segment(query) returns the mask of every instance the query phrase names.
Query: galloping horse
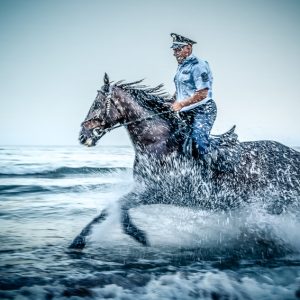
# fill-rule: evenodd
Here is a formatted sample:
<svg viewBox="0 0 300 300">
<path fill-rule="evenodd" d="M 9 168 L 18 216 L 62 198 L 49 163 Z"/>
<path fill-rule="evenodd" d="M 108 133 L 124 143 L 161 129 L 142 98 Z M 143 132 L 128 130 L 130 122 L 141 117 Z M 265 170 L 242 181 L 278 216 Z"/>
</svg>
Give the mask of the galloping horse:
<svg viewBox="0 0 300 300">
<path fill-rule="evenodd" d="M 95 146 L 98 140 L 106 133 L 118 127 L 123 126 L 127 129 L 135 151 L 134 175 L 138 181 L 142 180 L 144 184 L 120 199 L 122 228 L 125 233 L 131 236 L 137 241 L 144 245 L 149 245 L 146 234 L 135 226 L 131 220 L 129 210 L 135 206 L 163 203 L 184 206 L 194 206 L 212 210 L 223 209 L 231 209 L 251 201 L 258 195 L 264 207 L 271 213 L 280 213 L 290 204 L 299 206 L 300 186 L 300 153 L 277 142 L 271 141 L 238 142 L 234 133 L 233 129 L 223 135 L 212 137 L 212 143 L 215 147 L 215 156 L 211 164 L 204 163 L 201 159 L 196 160 L 186 154 L 186 125 L 166 104 L 170 99 L 161 91 L 162 85 L 152 88 L 139 85 L 141 81 L 129 83 L 118 82 L 112 85 L 105 72 L 104 84 L 98 93 L 82 125 L 79 139 L 81 144 L 88 146 Z M 70 248 L 81 248 L 85 247 L 85 238 L 90 232 L 93 224 L 103 221 L 108 214 L 105 210 L 84 228 L 80 235 L 76 237 Z"/>
</svg>

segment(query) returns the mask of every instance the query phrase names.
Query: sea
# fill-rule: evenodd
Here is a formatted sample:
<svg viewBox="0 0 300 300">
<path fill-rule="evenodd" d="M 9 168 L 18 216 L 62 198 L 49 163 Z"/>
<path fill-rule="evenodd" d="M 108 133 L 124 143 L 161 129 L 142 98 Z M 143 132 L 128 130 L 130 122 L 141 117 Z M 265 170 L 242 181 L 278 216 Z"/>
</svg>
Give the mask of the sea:
<svg viewBox="0 0 300 300">
<path fill-rule="evenodd" d="M 133 171 L 134 150 L 129 146 L 98 146 L 91 148 L 76 146 L 0 146 L 0 299 L 125 299 L 173 299 L 252 300 L 264 299 L 277 300 L 300 299 L 300 223 L 299 212 L 286 211 L 279 215 L 268 214 L 255 205 L 241 210 L 221 212 L 202 211 L 198 209 L 161 205 L 140 206 L 130 211 L 133 221 L 146 232 L 150 242 L 150 247 L 143 247 L 124 233 L 120 223 L 119 200 L 134 188 Z M 93 226 L 84 249 L 80 250 L 68 249 L 73 240 L 89 222 L 106 207 L 110 213 L 104 222 Z"/>
</svg>

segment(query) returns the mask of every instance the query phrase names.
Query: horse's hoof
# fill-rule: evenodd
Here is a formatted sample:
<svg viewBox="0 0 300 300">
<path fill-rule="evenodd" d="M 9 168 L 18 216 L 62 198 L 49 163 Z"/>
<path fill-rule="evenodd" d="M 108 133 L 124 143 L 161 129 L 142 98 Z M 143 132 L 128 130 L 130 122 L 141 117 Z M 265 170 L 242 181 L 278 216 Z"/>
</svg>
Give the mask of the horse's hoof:
<svg viewBox="0 0 300 300">
<path fill-rule="evenodd" d="M 145 235 L 145 234 L 140 235 L 142 236 L 137 237 L 137 241 L 141 243 L 142 245 L 146 247 L 150 246 L 150 244 L 147 239 Z"/>
<path fill-rule="evenodd" d="M 80 235 L 78 236 L 77 236 L 69 247 L 71 249 L 80 249 L 80 250 L 84 248 L 86 244 L 85 237 L 84 237 Z"/>
<path fill-rule="evenodd" d="M 137 229 L 134 235 L 133 234 L 134 239 L 144 246 L 146 247 L 150 246 L 150 242 L 149 244 L 147 237 L 146 239 L 146 234 L 141 230 Z"/>
</svg>

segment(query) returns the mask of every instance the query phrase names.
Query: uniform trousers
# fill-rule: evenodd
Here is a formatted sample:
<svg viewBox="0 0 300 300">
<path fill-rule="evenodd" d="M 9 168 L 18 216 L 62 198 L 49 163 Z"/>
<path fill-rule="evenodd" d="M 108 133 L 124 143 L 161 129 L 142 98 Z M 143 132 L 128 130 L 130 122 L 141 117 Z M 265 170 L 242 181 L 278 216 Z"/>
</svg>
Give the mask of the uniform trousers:
<svg viewBox="0 0 300 300">
<path fill-rule="evenodd" d="M 210 99 L 205 103 L 198 106 L 188 111 L 180 112 L 180 116 L 186 123 L 191 129 L 190 134 L 192 141 L 193 152 L 193 156 L 204 155 L 210 152 L 210 137 L 209 139 L 211 129 L 213 125 L 217 115 L 217 108 L 214 100 Z"/>
</svg>

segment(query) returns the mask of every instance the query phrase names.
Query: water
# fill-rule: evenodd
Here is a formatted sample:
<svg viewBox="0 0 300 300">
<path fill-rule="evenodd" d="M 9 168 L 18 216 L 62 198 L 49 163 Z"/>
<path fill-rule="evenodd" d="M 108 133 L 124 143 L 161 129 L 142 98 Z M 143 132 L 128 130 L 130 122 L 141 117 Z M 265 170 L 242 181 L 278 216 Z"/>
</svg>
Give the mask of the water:
<svg viewBox="0 0 300 300">
<path fill-rule="evenodd" d="M 121 232 L 117 200 L 132 189 L 133 183 L 132 175 L 133 151 L 130 147 L 98 147 L 90 149 L 79 147 L 0 147 L 0 249 L 1 253 L 0 268 L 0 299 L 78 299 L 84 297 L 88 299 L 300 299 L 300 224 L 298 214 L 290 210 L 279 216 L 269 215 L 254 206 L 227 213 L 214 213 L 161 205 L 137 208 L 131 212 L 134 222 L 147 232 L 152 246 L 146 249 Z M 96 225 L 83 251 L 69 250 L 68 246 L 86 224 L 106 206 L 110 207 L 111 215 L 102 225 Z"/>
</svg>

